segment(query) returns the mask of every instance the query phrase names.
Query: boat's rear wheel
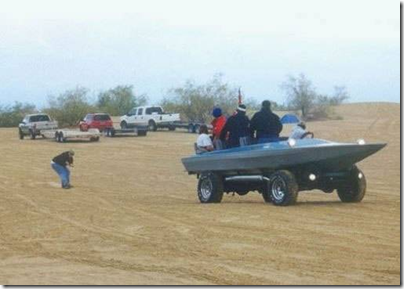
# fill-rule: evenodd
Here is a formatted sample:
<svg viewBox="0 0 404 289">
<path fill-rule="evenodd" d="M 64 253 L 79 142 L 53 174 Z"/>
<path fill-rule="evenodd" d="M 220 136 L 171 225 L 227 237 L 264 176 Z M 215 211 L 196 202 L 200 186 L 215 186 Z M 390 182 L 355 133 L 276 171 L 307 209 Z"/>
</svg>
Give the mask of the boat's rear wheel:
<svg viewBox="0 0 404 289">
<path fill-rule="evenodd" d="M 337 189 L 338 196 L 342 202 L 359 202 L 363 199 L 366 192 L 366 180 L 365 176 L 361 170 L 357 166 L 353 166 L 349 173 L 349 176 L 346 185 Z"/>
<path fill-rule="evenodd" d="M 268 189 L 263 193 L 264 200 L 267 202 L 271 202 L 275 205 L 282 206 L 286 206 L 294 204 L 296 202 L 298 194 L 298 185 L 296 180 L 294 176 L 290 171 L 285 170 L 281 170 L 272 174 L 272 176 L 270 177 Z"/>
<path fill-rule="evenodd" d="M 223 180 L 220 175 L 213 173 L 209 172 L 207 173 L 202 173 L 199 179 L 198 186 L 198 197 L 201 203 L 220 203 L 222 199 L 224 190 L 223 187 Z"/>
</svg>

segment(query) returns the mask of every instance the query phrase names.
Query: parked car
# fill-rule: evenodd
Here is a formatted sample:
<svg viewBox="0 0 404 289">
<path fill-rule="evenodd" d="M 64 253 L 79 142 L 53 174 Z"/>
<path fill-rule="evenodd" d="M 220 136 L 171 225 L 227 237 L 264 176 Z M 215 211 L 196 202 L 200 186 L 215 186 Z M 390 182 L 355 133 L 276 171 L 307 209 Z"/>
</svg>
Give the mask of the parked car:
<svg viewBox="0 0 404 289">
<path fill-rule="evenodd" d="M 171 130 L 175 130 L 175 126 L 173 125 L 176 121 L 180 121 L 180 116 L 178 113 L 172 114 L 164 113 L 162 107 L 158 106 L 143 106 L 134 108 L 129 112 L 120 118 L 120 125 L 122 129 L 124 129 L 138 125 L 147 125 L 150 131 L 155 131 L 159 128 L 167 128 Z"/>
<path fill-rule="evenodd" d="M 56 121 L 52 120 L 50 116 L 46 114 L 41 113 L 26 115 L 23 120 L 19 125 L 19 138 L 24 140 L 24 136 L 30 136 L 31 139 L 35 139 L 37 136 L 42 135 L 43 137 L 43 132 L 47 130 L 53 130 L 58 128 L 58 124 Z"/>
<path fill-rule="evenodd" d="M 101 132 L 107 129 L 112 129 L 113 127 L 113 122 L 109 114 L 105 113 L 89 113 L 91 114 L 87 114 L 85 118 L 79 123 L 79 127 L 81 131 L 87 131 L 90 129 L 97 129 Z"/>
</svg>

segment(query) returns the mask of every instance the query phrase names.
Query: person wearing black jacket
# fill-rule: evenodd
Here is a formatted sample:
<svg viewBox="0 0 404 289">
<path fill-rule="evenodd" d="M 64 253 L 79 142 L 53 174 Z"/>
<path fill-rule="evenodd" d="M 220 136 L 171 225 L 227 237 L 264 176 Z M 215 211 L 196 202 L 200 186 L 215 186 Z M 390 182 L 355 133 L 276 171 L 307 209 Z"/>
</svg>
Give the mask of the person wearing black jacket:
<svg viewBox="0 0 404 289">
<path fill-rule="evenodd" d="M 226 143 L 227 148 L 238 147 L 240 146 L 240 138 L 250 138 L 250 128 L 249 130 L 250 123 L 249 119 L 246 115 L 246 107 L 244 104 L 240 104 L 237 109 L 236 115 L 229 117 L 222 130 L 220 135 L 220 139 Z"/>
<path fill-rule="evenodd" d="M 262 107 L 260 111 L 254 114 L 253 118 L 252 118 L 250 127 L 251 129 L 252 137 L 256 139 L 260 143 L 271 142 L 279 140 L 279 135 L 282 130 L 283 126 L 278 116 L 271 111 L 271 105 L 270 101 L 266 100 L 262 102 Z"/>
<path fill-rule="evenodd" d="M 63 152 L 63 153 L 53 158 L 51 162 L 51 166 L 59 176 L 61 181 L 62 187 L 64 189 L 69 189 L 73 186 L 70 185 L 70 170 L 66 167 L 69 166 L 73 167 L 73 161 L 74 151 L 70 150 L 70 151 Z"/>
</svg>

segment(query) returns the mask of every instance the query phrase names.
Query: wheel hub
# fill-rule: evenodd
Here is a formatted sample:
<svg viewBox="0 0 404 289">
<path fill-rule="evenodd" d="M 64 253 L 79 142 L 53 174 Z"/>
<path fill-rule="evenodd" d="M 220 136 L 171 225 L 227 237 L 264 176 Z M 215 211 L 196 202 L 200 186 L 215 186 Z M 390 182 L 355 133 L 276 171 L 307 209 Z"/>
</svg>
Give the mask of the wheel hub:
<svg viewBox="0 0 404 289">
<path fill-rule="evenodd" d="M 201 182 L 200 191 L 202 196 L 205 200 L 209 199 L 212 193 L 213 187 L 212 183 L 210 179 L 205 179 Z"/>
<path fill-rule="evenodd" d="M 282 201 L 285 196 L 286 185 L 283 179 L 279 178 L 274 179 L 271 185 L 271 189 L 272 195 L 273 198 L 278 201 Z"/>
</svg>

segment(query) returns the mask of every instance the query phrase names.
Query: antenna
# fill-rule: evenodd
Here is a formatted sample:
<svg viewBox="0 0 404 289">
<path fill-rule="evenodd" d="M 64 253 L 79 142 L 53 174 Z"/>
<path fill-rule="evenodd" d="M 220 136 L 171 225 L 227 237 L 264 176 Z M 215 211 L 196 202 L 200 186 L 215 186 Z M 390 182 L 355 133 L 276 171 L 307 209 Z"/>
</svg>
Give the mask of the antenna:
<svg viewBox="0 0 404 289">
<path fill-rule="evenodd" d="M 241 86 L 238 91 L 238 103 L 239 105 L 242 104 L 242 99 L 241 90 Z"/>
</svg>

